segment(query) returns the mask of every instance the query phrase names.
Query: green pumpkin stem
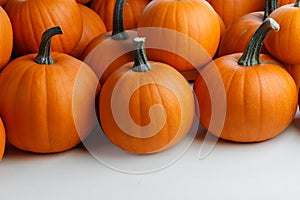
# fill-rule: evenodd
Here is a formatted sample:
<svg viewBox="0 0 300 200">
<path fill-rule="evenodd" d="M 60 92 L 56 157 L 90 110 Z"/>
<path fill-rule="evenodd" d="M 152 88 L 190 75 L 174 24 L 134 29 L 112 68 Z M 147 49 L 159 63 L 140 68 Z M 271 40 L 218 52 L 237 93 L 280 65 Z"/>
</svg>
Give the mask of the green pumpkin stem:
<svg viewBox="0 0 300 200">
<path fill-rule="evenodd" d="M 124 5 L 126 0 L 116 0 L 115 7 L 114 6 L 113 21 L 113 29 L 111 38 L 115 40 L 125 40 L 129 38 L 128 34 L 127 33 L 124 28 L 124 22 L 123 15 Z"/>
<path fill-rule="evenodd" d="M 295 5 L 294 3 L 294 7 L 300 7 L 300 0 L 296 0 Z"/>
<path fill-rule="evenodd" d="M 265 0 L 265 5 L 264 18 L 263 17 L 264 21 L 274 10 L 278 8 L 278 0 Z"/>
<path fill-rule="evenodd" d="M 273 30 L 278 31 L 280 27 L 279 25 L 274 19 L 270 18 L 266 18 L 260 26 L 253 35 L 248 44 L 243 54 L 239 60 L 238 59 L 238 64 L 242 66 L 253 66 L 262 63 L 259 57 L 260 57 L 260 53 L 264 40 L 270 31 Z"/>
<path fill-rule="evenodd" d="M 135 47 L 134 54 L 134 62 L 132 70 L 136 72 L 146 72 L 151 70 L 151 66 L 149 62 L 148 61 L 145 50 L 145 38 L 137 37 L 135 38 L 134 39 L 134 43 Z"/>
<path fill-rule="evenodd" d="M 51 44 L 51 40 L 54 35 L 61 34 L 63 33 L 61 27 L 58 26 L 47 29 L 42 36 L 38 54 L 35 58 L 34 61 L 39 64 L 52 65 L 54 62 L 50 54 L 51 50 L 50 48 Z"/>
</svg>

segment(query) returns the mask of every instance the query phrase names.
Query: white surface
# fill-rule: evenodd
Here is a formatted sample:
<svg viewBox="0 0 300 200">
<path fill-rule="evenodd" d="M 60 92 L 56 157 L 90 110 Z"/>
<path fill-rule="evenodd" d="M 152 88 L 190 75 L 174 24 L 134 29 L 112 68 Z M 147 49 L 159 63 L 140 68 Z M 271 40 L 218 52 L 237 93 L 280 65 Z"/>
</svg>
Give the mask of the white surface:
<svg viewBox="0 0 300 200">
<path fill-rule="evenodd" d="M 20 151 L 8 145 L 4 158 L 0 164 L 0 200 L 66 200 L 70 199 L 75 200 L 100 200 L 120 199 L 137 200 L 165 200 L 169 199 L 182 200 L 216 199 L 229 200 L 241 199 L 245 200 L 262 199 L 299 199 L 300 195 L 300 118 L 296 117 L 290 127 L 278 136 L 270 140 L 261 143 L 247 144 L 241 144 L 219 141 L 211 153 L 203 160 L 199 160 L 197 156 L 204 135 L 199 133 L 186 153 L 176 162 L 164 169 L 151 173 L 137 175 L 119 172 L 106 167 L 91 156 L 87 150 L 81 145 L 67 152 L 49 155 L 32 154 Z M 114 158 L 124 162 L 127 158 Z"/>
</svg>

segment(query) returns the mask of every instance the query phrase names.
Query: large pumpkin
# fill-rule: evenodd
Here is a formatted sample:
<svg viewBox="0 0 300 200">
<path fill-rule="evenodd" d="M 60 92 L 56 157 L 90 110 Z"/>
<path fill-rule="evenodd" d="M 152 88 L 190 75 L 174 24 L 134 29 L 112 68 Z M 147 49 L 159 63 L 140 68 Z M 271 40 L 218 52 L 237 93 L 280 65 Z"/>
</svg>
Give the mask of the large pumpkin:
<svg viewBox="0 0 300 200">
<path fill-rule="evenodd" d="M 264 8 L 264 0 L 252 0 L 248 1 L 242 0 L 209 0 L 210 3 L 218 14 L 220 15 L 224 22 L 226 27 L 230 25 L 236 20 L 242 16 L 248 13 L 258 11 L 262 11 Z"/>
<path fill-rule="evenodd" d="M 55 27 L 47 30 L 43 36 L 40 48 L 38 55 L 34 54 L 27 55 L 17 58 L 7 65 L 2 72 L 0 78 L 0 112 L 6 128 L 7 136 L 8 141 L 17 148 L 28 151 L 42 153 L 58 152 L 68 150 L 76 145 L 93 129 L 96 124 L 97 120 L 93 120 L 95 111 L 94 105 L 96 91 L 98 80 L 92 70 L 82 62 L 66 54 L 54 52 L 50 56 L 50 44 L 52 36 L 58 34 L 62 33 L 60 27 Z"/>
<path fill-rule="evenodd" d="M 144 48 L 144 42 L 143 38 L 136 38 L 135 61 L 126 64 L 119 68 L 108 78 L 103 87 L 100 96 L 99 108 L 101 125 L 106 135 L 111 141 L 115 145 L 129 152 L 143 154 L 158 152 L 168 148 L 179 142 L 188 132 L 191 126 L 194 116 L 194 101 L 192 91 L 188 83 L 181 74 L 171 67 L 165 64 L 157 62 L 148 62 Z"/>
<path fill-rule="evenodd" d="M 220 39 L 220 24 L 217 13 L 214 10 L 206 1 L 192 0 L 181 1 L 175 0 L 154 0 L 147 5 L 142 14 L 138 22 L 139 31 L 139 35 L 148 38 L 146 45 L 148 58 L 151 60 L 167 63 L 176 69 L 181 72 L 189 71 L 202 66 L 211 60 L 211 58 L 215 55 Z M 174 53 L 180 51 L 193 56 L 197 60 L 196 65 L 192 64 L 181 55 Z M 149 44 L 147 42 L 151 43 L 153 41 L 159 43 L 166 47 L 168 50 L 148 48 Z M 171 35 L 167 36 L 163 34 L 165 29 L 180 33 L 172 37 Z M 195 42 L 202 47 L 203 51 L 198 52 L 192 47 Z M 147 27 L 153 27 L 152 31 L 148 31 Z M 172 48 L 173 52 L 167 51 Z M 181 37 L 181 33 L 185 38 Z"/>
<path fill-rule="evenodd" d="M 278 62 L 269 56 L 259 53 L 264 39 L 269 31 L 274 29 L 278 31 L 279 25 L 274 20 L 267 18 L 255 33 L 246 49 L 244 53 L 236 53 L 217 58 L 214 62 L 218 69 L 223 82 L 226 93 L 227 105 L 225 121 L 221 133 L 217 132 L 213 126 L 210 126 L 211 110 L 211 103 L 210 94 L 207 89 L 207 84 L 215 84 L 213 76 L 218 76 L 211 70 L 209 74 L 213 78 L 206 84 L 200 74 L 194 83 L 194 89 L 198 99 L 200 114 L 200 120 L 204 127 L 213 134 L 223 139 L 238 142 L 254 142 L 263 141 L 274 137 L 283 131 L 290 123 L 294 117 L 296 111 L 298 95 L 295 83 L 291 76 L 278 64 Z M 212 93 L 217 92 L 220 87 L 215 87 L 214 91 L 209 91 Z"/>
<path fill-rule="evenodd" d="M 137 36 L 136 31 L 129 30 L 125 32 L 123 18 L 123 9 L 125 4 L 125 0 L 117 0 L 114 12 L 114 16 L 113 31 L 102 34 L 96 37 L 88 44 L 83 53 L 81 59 L 91 67 L 95 72 L 99 78 L 102 85 L 113 71 L 124 64 L 128 62 L 133 61 L 133 52 L 129 50 L 132 49 L 133 43 L 133 38 Z"/>
<path fill-rule="evenodd" d="M 137 22 L 144 8 L 151 0 L 126 0 L 126 2 L 124 8 L 124 21 L 125 29 L 133 29 L 137 27 Z M 108 31 L 112 31 L 113 27 L 113 16 L 114 10 L 116 3 L 117 0 L 93 0 L 91 6 L 92 9 L 98 13 L 103 20 L 108 30 Z"/>
<path fill-rule="evenodd" d="M 265 45 L 269 53 L 273 56 L 279 60 L 284 63 L 293 64 L 300 64 L 300 58 L 299 54 L 300 50 L 300 41 L 299 37 L 300 27 L 300 1 L 298 0 L 294 4 L 290 4 L 280 7 L 270 14 L 270 17 L 275 19 L 280 25 L 282 29 L 278 33 L 274 34 L 275 33 L 270 33 L 269 37 L 265 40 Z"/>
<path fill-rule="evenodd" d="M 80 9 L 77 2 L 74 0 L 61 0 L 57 1 L 53 0 L 28 0 L 24 1 L 16 0 L 10 0 L 7 4 L 5 8 L 10 18 L 12 24 L 14 36 L 14 46 L 13 50 L 15 55 L 18 56 L 37 52 L 39 47 L 40 37 L 44 31 L 44 30 L 54 26 L 61 26 L 63 30 L 69 30 L 63 35 L 53 39 L 52 49 L 58 52 L 69 53 L 74 49 L 81 38 L 83 27 Z"/>
<path fill-rule="evenodd" d="M 253 34 L 260 25 L 265 18 L 278 7 L 278 0 L 265 0 L 265 12 L 261 11 L 249 13 L 244 15 L 229 26 L 227 30 L 225 32 L 220 43 L 219 47 L 218 56 L 221 56 L 239 52 L 243 52 L 251 38 Z M 267 52 L 266 51 L 263 45 L 263 53 Z"/>
<path fill-rule="evenodd" d="M 0 39 L 1 37 L 0 46 L 0 71 L 9 61 L 11 56 L 13 45 L 13 35 L 12 26 L 9 18 L 7 14 L 4 9 L 0 6 Z"/>
<path fill-rule="evenodd" d="M 75 49 L 69 54 L 77 58 L 81 57 L 84 50 L 91 40 L 100 35 L 101 34 L 106 33 L 107 31 L 106 27 L 99 15 L 92 10 L 86 6 L 79 4 L 79 5 L 81 12 L 83 23 L 83 29 L 81 38 Z"/>
</svg>

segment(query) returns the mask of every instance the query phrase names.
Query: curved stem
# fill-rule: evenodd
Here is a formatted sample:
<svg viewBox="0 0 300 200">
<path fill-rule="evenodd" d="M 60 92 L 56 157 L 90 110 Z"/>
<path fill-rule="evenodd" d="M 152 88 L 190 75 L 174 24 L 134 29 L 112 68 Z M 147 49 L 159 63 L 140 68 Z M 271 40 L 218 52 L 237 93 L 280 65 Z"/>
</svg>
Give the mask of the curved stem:
<svg viewBox="0 0 300 200">
<path fill-rule="evenodd" d="M 50 52 L 51 40 L 54 35 L 61 34 L 63 33 L 61 28 L 60 26 L 56 26 L 48 29 L 44 32 L 42 36 L 38 54 L 35 58 L 34 61 L 39 64 L 52 65 L 54 62 L 50 54 Z"/>
<path fill-rule="evenodd" d="M 149 62 L 148 61 L 145 50 L 145 38 L 136 37 L 135 39 L 134 37 L 134 43 L 135 47 L 134 54 L 134 62 L 132 70 L 136 72 L 146 72 L 151 70 L 151 66 Z"/>
<path fill-rule="evenodd" d="M 295 5 L 294 3 L 294 7 L 300 7 L 300 0 L 296 0 Z"/>
<path fill-rule="evenodd" d="M 265 5 L 264 18 L 263 17 L 264 21 L 274 10 L 278 8 L 278 0 L 265 0 Z"/>
<path fill-rule="evenodd" d="M 116 0 L 115 7 L 114 6 L 113 23 L 113 29 L 111 38 L 115 40 L 125 40 L 129 38 L 127 33 L 124 28 L 124 22 L 123 15 L 124 5 L 126 0 Z"/>
<path fill-rule="evenodd" d="M 263 22 L 253 35 L 248 44 L 243 54 L 239 60 L 238 59 L 238 64 L 244 66 L 253 66 L 262 63 L 260 60 L 260 53 L 263 42 L 269 32 L 272 30 L 278 31 L 280 27 L 278 23 L 273 19 L 272 18 L 268 18 L 263 21 Z"/>
</svg>

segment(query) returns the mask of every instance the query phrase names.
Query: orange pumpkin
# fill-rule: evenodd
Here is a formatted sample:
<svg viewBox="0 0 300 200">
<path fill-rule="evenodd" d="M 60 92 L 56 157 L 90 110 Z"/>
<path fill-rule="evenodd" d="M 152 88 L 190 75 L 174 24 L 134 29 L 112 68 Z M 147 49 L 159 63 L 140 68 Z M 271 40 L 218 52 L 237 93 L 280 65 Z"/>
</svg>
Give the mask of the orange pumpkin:
<svg viewBox="0 0 300 200">
<path fill-rule="evenodd" d="M 300 53 L 300 42 L 299 38 L 300 26 L 299 27 L 300 21 L 300 1 L 297 0 L 295 4 L 291 4 L 280 7 L 270 14 L 270 17 L 275 19 L 280 25 L 282 29 L 278 33 L 274 34 L 275 33 L 270 33 L 269 37 L 265 40 L 265 45 L 269 53 L 273 56 L 279 60 L 284 63 L 293 64 L 299 64 L 300 62 L 299 51 Z"/>
<path fill-rule="evenodd" d="M 114 20 L 113 31 L 102 34 L 93 39 L 87 46 L 84 51 L 81 59 L 91 67 L 95 72 L 99 78 L 102 86 L 106 80 L 110 75 L 116 69 L 124 64 L 133 60 L 133 52 L 127 51 L 132 48 L 132 44 L 133 38 L 137 36 L 136 31 L 124 31 L 123 14 L 123 8 L 126 0 L 117 0 L 114 12 Z"/>
<path fill-rule="evenodd" d="M 7 14 L 4 9 L 0 6 L 0 27 L 1 25 L 0 34 L 0 39 L 1 37 L 0 46 L 0 71 L 9 61 L 12 53 L 13 43 L 13 35 L 12 26 L 9 18 Z"/>
<path fill-rule="evenodd" d="M 54 52 L 50 56 L 50 44 L 52 36 L 58 34 L 62 33 L 60 27 L 54 27 L 47 30 L 43 35 L 40 48 L 38 55 L 34 54 L 30 54 L 17 58 L 8 64 L 2 72 L 0 78 L 0 112 L 6 128 L 7 136 L 8 141 L 17 148 L 27 151 L 42 153 L 58 152 L 67 150 L 75 146 L 93 129 L 97 122 L 93 117 L 95 110 L 94 106 L 95 96 L 98 80 L 92 70 L 82 62 L 66 54 Z"/>
<path fill-rule="evenodd" d="M 260 53 L 263 41 L 270 30 L 278 30 L 279 26 L 277 22 L 272 19 L 267 18 L 254 34 L 244 53 L 237 53 L 224 56 L 216 59 L 214 63 L 218 71 L 209 70 L 213 68 L 207 68 L 207 76 L 211 77 L 209 82 L 206 84 L 200 74 L 194 83 L 194 89 L 198 99 L 200 114 L 200 120 L 204 127 L 211 133 L 223 139 L 238 142 L 254 142 L 263 141 L 274 137 L 287 128 L 294 117 L 297 106 L 298 95 L 295 83 L 292 78 L 278 63 L 278 62 L 269 56 Z M 222 131 L 218 133 L 214 126 L 210 126 L 211 110 L 211 103 L 210 94 L 217 92 L 222 87 L 215 87 L 213 91 L 207 91 L 207 84 L 215 84 L 214 76 L 219 76 L 215 73 L 220 73 L 224 85 L 227 102 L 225 122 Z"/>
<path fill-rule="evenodd" d="M 13 51 L 16 56 L 18 56 L 37 52 L 39 47 L 40 37 L 44 31 L 44 30 L 54 26 L 61 26 L 63 30 L 68 30 L 64 35 L 54 38 L 52 48 L 54 51 L 66 53 L 70 53 L 75 48 L 81 37 L 83 28 L 80 10 L 78 3 L 74 0 L 59 0 L 61 1 L 45 0 L 41 1 L 35 0 L 28 0 L 24 1 L 14 0 L 10 0 L 7 4 L 5 8 L 11 21 L 14 35 L 13 47 Z"/>
<path fill-rule="evenodd" d="M 77 58 L 80 58 L 84 50 L 91 40 L 98 36 L 99 35 L 107 32 L 107 30 L 103 21 L 99 16 L 99 15 L 92 10 L 86 6 L 79 4 L 79 5 L 81 12 L 83 23 L 83 30 L 81 38 L 79 42 L 76 47 L 70 54 L 71 55 Z"/>
<path fill-rule="evenodd" d="M 137 22 L 144 8 L 151 0 L 126 0 L 126 2 L 124 8 L 124 23 L 125 29 L 133 29 L 137 27 Z M 103 20 L 108 30 L 108 31 L 112 31 L 113 27 L 113 15 L 114 9 L 116 4 L 117 0 L 93 0 L 91 6 L 92 9 L 98 13 Z"/>
<path fill-rule="evenodd" d="M 2 160 L 5 149 L 6 141 L 5 129 L 1 118 L 0 119 L 0 160 Z"/>
<path fill-rule="evenodd" d="M 84 5 L 90 2 L 92 0 L 76 0 L 76 2 L 77 2 Z"/>
<path fill-rule="evenodd" d="M 210 3 L 223 20 L 227 28 L 230 25 L 236 20 L 242 16 L 248 13 L 258 11 L 262 11 L 264 8 L 264 0 L 253 0 L 249 1 L 239 0 L 209 0 Z"/>
<path fill-rule="evenodd" d="M 285 64 L 284 66 L 285 68 L 288 72 L 293 78 L 296 84 L 296 86 L 298 90 L 299 93 L 300 83 L 300 64 L 294 64 L 296 65 L 289 64 Z"/>
<path fill-rule="evenodd" d="M 218 55 L 221 56 L 239 52 L 243 52 L 251 38 L 253 34 L 267 16 L 277 8 L 278 1 L 276 0 L 265 0 L 265 11 L 254 12 L 244 15 L 240 18 L 238 19 L 232 24 L 228 28 L 224 34 L 219 46 L 219 48 Z M 266 53 L 265 47 L 263 45 L 262 53 Z"/>
<path fill-rule="evenodd" d="M 287 4 L 291 4 L 295 2 L 295 0 L 278 0 L 278 5 L 279 7 Z"/>
<path fill-rule="evenodd" d="M 189 71 L 202 66 L 211 60 L 211 58 L 215 55 L 220 39 L 220 24 L 217 13 L 213 9 L 206 1 L 192 0 L 181 1 L 175 0 L 154 0 L 148 4 L 138 22 L 139 31 L 139 35 L 148 38 L 148 42 L 156 41 L 156 42 L 166 46 L 168 50 L 148 48 L 149 44 L 146 43 L 148 57 L 150 60 L 162 62 L 170 65 L 181 72 Z M 189 52 L 197 61 L 194 65 L 189 62 L 181 55 L 174 53 L 174 51 Z M 169 35 L 167 36 L 163 34 L 165 29 L 178 32 L 178 34 L 173 36 Z M 202 47 L 203 51 L 198 52 L 192 47 L 195 42 Z M 147 29 L 141 29 L 145 27 L 154 27 L 154 32 Z M 173 52 L 167 51 L 173 48 Z M 185 38 L 180 37 L 184 34 Z"/>
<path fill-rule="evenodd" d="M 144 42 L 143 38 L 135 38 L 134 42 L 136 46 L 135 53 L 135 61 L 125 64 L 117 70 L 108 78 L 103 87 L 101 92 L 99 102 L 100 120 L 104 132 L 111 142 L 122 149 L 132 153 L 145 154 L 158 152 L 168 148 L 179 142 L 188 132 L 191 126 L 194 116 L 194 102 L 192 90 L 183 76 L 171 67 L 165 64 L 157 62 L 148 62 L 144 48 Z"/>
</svg>

